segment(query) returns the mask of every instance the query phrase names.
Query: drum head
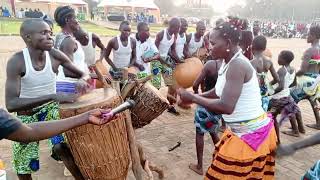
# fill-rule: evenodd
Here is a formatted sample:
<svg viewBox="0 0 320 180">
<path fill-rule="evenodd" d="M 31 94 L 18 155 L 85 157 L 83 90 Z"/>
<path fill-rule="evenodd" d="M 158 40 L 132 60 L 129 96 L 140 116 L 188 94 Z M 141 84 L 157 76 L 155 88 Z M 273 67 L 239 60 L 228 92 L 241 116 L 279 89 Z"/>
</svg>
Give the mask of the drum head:
<svg viewBox="0 0 320 180">
<path fill-rule="evenodd" d="M 102 88 L 100 89 L 95 89 L 92 91 L 78 98 L 76 102 L 72 103 L 60 104 L 60 109 L 64 110 L 68 110 L 75 109 L 83 108 L 91 106 L 95 106 L 99 104 L 102 104 L 106 102 L 111 102 L 117 94 L 116 90 L 112 88 L 108 88 L 104 89 Z"/>
<path fill-rule="evenodd" d="M 144 87 L 149 90 L 151 91 L 156 95 L 164 102 L 165 102 L 169 103 L 166 97 L 156 88 L 149 82 L 145 83 Z"/>
</svg>

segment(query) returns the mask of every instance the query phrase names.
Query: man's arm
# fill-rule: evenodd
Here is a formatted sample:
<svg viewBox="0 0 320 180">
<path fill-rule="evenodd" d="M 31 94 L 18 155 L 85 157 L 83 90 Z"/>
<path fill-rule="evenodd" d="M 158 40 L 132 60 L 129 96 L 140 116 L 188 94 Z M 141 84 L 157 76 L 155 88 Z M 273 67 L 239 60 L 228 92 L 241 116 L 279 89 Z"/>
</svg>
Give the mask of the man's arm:
<svg viewBox="0 0 320 180">
<path fill-rule="evenodd" d="M 164 31 L 159 32 L 156 36 L 155 43 L 155 44 L 157 48 L 158 49 L 159 49 L 160 43 L 162 40 L 164 35 Z"/>
<path fill-rule="evenodd" d="M 102 110 L 98 110 L 94 110 L 75 116 L 65 119 L 47 122 L 38 122 L 26 125 L 21 123 L 20 127 L 14 132 L 9 135 L 7 139 L 19 142 L 27 143 L 41 140 L 49 138 L 62 133 L 73 128 L 90 123 L 94 124 L 99 125 L 103 124 L 110 120 L 113 117 L 111 115 L 101 120 L 102 112 L 107 113 L 107 111 Z M 12 121 L 16 121 L 18 120 L 13 118 Z"/>
<path fill-rule="evenodd" d="M 130 37 L 128 38 L 131 38 L 131 42 L 132 50 L 130 62 L 129 67 L 131 66 L 135 66 L 139 68 L 141 71 L 140 67 L 142 66 L 143 69 L 143 66 L 141 65 L 137 63 L 136 58 L 136 40 Z"/>
<path fill-rule="evenodd" d="M 85 76 L 85 73 L 78 69 L 75 65 L 69 58 L 66 54 L 59 50 L 53 48 L 50 50 L 50 54 L 57 60 L 58 60 L 63 67 L 65 69 L 71 73 L 72 73 L 73 77 L 78 79 Z M 64 71 L 65 73 L 65 70 Z"/>
<path fill-rule="evenodd" d="M 74 52 L 76 48 L 77 48 L 76 43 L 74 39 L 70 37 L 66 37 L 62 42 L 61 47 L 60 45 L 60 49 L 73 63 L 74 57 Z M 74 70 L 70 65 L 66 60 L 65 62 L 61 63 L 62 66 L 66 62 L 67 62 L 67 64 L 66 66 L 70 68 L 63 68 L 64 73 L 66 77 L 77 78 L 81 78 L 82 74 L 81 75 L 73 72 Z M 71 68 L 72 70 L 68 69 Z M 60 57 L 62 57 L 61 55 Z"/>
<path fill-rule="evenodd" d="M 270 66 L 270 72 L 273 78 L 273 81 L 272 79 L 271 84 L 274 84 L 279 83 L 280 80 L 278 74 L 275 69 L 273 65 L 272 61 L 270 61 L 271 65 Z"/>
<path fill-rule="evenodd" d="M 192 56 L 189 51 L 189 42 L 190 44 L 192 34 L 190 34 L 186 36 L 186 43 L 184 47 L 184 54 L 185 58 L 190 58 Z"/>
<path fill-rule="evenodd" d="M 200 74 L 195 81 L 194 80 L 193 87 L 194 93 L 198 94 L 198 90 L 200 85 L 201 84 L 203 83 L 207 75 L 208 70 L 207 68 L 209 63 L 210 63 L 212 62 L 208 62 L 203 69 Z"/>
<path fill-rule="evenodd" d="M 309 60 L 311 59 L 312 55 L 312 51 L 313 50 L 309 49 L 304 53 L 302 60 L 302 62 L 300 68 L 296 74 L 296 76 L 300 76 L 304 75 L 307 71 L 309 66 Z"/>
<path fill-rule="evenodd" d="M 279 80 L 278 87 L 274 90 L 274 94 L 278 93 L 284 89 L 285 80 L 286 70 L 284 68 L 280 68 L 278 71 L 280 82 Z"/>
<path fill-rule="evenodd" d="M 113 70 L 117 70 L 117 69 L 112 61 L 109 57 L 111 52 L 114 47 L 114 42 L 115 38 L 111 39 L 108 43 L 105 53 L 105 58 L 107 62 L 112 68 Z"/>
<path fill-rule="evenodd" d="M 9 112 L 15 112 L 23 110 L 28 110 L 43 104 L 50 101 L 55 100 L 56 96 L 55 94 L 44 96 L 37 98 L 20 98 L 20 91 L 21 83 L 20 85 L 21 79 L 21 69 L 23 60 L 23 56 L 21 55 L 16 54 L 8 61 L 7 66 L 6 73 L 7 71 L 7 77 L 5 87 L 5 94 L 6 108 L 7 108 Z"/>
<path fill-rule="evenodd" d="M 179 36 L 179 33 L 178 35 L 174 37 L 174 42 L 171 47 L 170 50 L 169 55 L 170 53 L 170 56 L 174 59 L 177 64 L 178 62 L 179 64 L 180 60 L 176 52 L 176 44 L 177 36 Z"/>
<path fill-rule="evenodd" d="M 277 150 L 277 155 L 280 156 L 286 156 L 294 154 L 297 150 L 303 149 L 314 145 L 320 144 L 320 133 L 318 133 L 312 136 L 297 142 L 287 145 L 280 145 Z"/>
<path fill-rule="evenodd" d="M 105 56 L 106 50 L 104 45 L 98 35 L 97 35 L 93 33 L 92 32 L 92 37 L 93 41 L 101 50 L 100 56 L 99 60 L 102 60 Z"/>
</svg>

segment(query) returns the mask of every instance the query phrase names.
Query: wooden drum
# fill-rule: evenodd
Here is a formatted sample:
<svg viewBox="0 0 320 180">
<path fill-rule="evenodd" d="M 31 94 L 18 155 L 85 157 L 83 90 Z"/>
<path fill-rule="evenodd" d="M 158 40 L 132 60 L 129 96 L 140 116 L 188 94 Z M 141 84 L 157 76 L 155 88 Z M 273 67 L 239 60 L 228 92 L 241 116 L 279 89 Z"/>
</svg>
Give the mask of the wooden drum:
<svg viewBox="0 0 320 180">
<path fill-rule="evenodd" d="M 89 124 L 76 128 L 65 133 L 72 153 L 76 163 L 85 179 L 104 180 L 124 180 L 127 176 L 129 165 L 129 150 L 125 120 L 125 116 L 122 112 L 118 117 L 105 125 L 99 126 Z M 117 94 L 116 90 L 110 88 L 108 89 L 96 89 L 91 92 L 80 97 L 75 103 L 69 104 L 61 104 L 60 111 L 61 118 L 68 118 L 96 108 L 113 108 L 117 106 L 121 103 L 121 99 Z"/>
<path fill-rule="evenodd" d="M 133 96 L 133 100 L 137 103 L 131 111 L 132 113 L 132 123 L 134 128 L 140 128 L 146 125 L 147 125 L 153 120 L 163 113 L 169 106 L 168 100 L 164 97 L 161 95 L 160 91 L 153 86 L 149 83 L 148 82 L 142 86 L 138 89 L 136 94 Z"/>
</svg>

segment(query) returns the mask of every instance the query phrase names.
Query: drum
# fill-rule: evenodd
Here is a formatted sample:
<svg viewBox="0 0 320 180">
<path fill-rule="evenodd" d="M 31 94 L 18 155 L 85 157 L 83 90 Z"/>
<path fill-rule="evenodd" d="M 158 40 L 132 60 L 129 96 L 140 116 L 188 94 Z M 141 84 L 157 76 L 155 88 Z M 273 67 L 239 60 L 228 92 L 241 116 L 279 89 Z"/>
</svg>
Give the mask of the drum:
<svg viewBox="0 0 320 180">
<path fill-rule="evenodd" d="M 132 114 L 132 123 L 134 128 L 137 129 L 149 124 L 149 123 L 163 113 L 169 106 L 168 100 L 164 97 L 162 95 L 158 89 L 157 89 L 148 82 L 147 83 L 140 87 L 132 98 L 136 103 L 135 107 L 131 110 Z"/>
<path fill-rule="evenodd" d="M 70 130 L 65 133 L 73 156 L 76 163 L 85 179 L 121 180 L 125 180 L 127 176 L 129 165 L 129 150 L 125 120 L 125 116 L 122 112 L 118 117 L 105 125 L 99 126 L 89 124 Z M 60 104 L 60 114 L 61 118 L 68 118 L 93 109 L 96 108 L 113 108 L 120 104 L 121 100 L 114 89 L 109 88 L 107 89 L 96 89 L 91 92 L 80 97 L 75 103 L 69 104 Z"/>
<path fill-rule="evenodd" d="M 101 74 L 105 76 L 106 75 L 110 75 L 107 68 L 103 63 L 101 60 L 98 60 L 95 64 L 96 68 L 100 71 Z M 99 80 L 97 80 L 95 84 L 95 86 L 98 90 L 98 88 L 102 88 L 104 87 L 103 83 Z"/>
<path fill-rule="evenodd" d="M 174 77 L 176 82 L 180 87 L 187 88 L 191 87 L 196 79 L 197 79 L 203 68 L 203 65 L 201 61 L 197 58 L 193 57 L 185 60 L 185 63 L 180 63 L 182 64 L 177 65 L 173 73 L 173 77 Z"/>
</svg>

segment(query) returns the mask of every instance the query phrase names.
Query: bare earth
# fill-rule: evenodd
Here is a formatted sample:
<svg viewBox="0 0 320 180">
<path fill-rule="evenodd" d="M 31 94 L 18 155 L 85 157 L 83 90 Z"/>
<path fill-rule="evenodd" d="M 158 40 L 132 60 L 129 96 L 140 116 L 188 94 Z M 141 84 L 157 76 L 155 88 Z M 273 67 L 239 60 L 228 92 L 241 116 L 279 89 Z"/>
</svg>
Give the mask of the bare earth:
<svg viewBox="0 0 320 180">
<path fill-rule="evenodd" d="M 193 122 L 193 116 L 194 110 L 181 110 L 181 117 L 172 116 L 166 112 L 147 126 L 136 131 L 137 137 L 144 147 L 150 160 L 161 166 L 165 169 L 165 179 L 172 180 L 199 180 L 204 178 L 197 175 L 188 169 L 188 163 L 196 163 L 195 145 L 194 140 L 195 134 L 195 130 Z M 293 179 L 291 180 L 299 179 L 320 157 L 320 146 L 314 146 L 298 152 L 294 156 L 281 159 L 277 159 L 276 170 L 276 178 L 282 180 Z M 0 37 L 0 88 L 0 107 L 4 107 L 4 93 L 5 71 L 6 62 L 13 53 L 24 47 L 23 41 L 18 37 Z M 46 142 L 44 140 L 41 144 L 41 170 L 34 174 L 34 179 L 49 180 L 63 179 L 68 180 L 74 179 L 70 177 L 64 177 L 63 172 L 63 165 L 49 158 L 49 150 Z M 285 49 L 292 50 L 297 57 L 293 63 L 297 69 L 300 64 L 300 59 L 304 50 L 308 47 L 305 40 L 297 39 L 290 39 L 288 40 L 269 40 L 268 47 L 272 50 L 274 57 L 273 59 L 276 65 L 276 58 L 280 51 Z M 7 165 L 8 180 L 17 179 L 13 171 L 11 164 L 11 142 L 4 140 L 0 142 L 0 155 Z M 204 166 L 205 170 L 209 166 L 212 156 L 213 145 L 209 136 L 205 136 Z M 306 101 L 299 104 L 301 108 L 305 124 L 310 123 L 314 123 L 315 119 L 309 104 Z M 282 134 L 282 141 L 284 144 L 297 141 L 305 138 L 316 133 L 317 131 L 306 127 L 307 133 L 299 138 L 290 137 Z M 182 142 L 181 146 L 172 152 L 168 152 L 169 148 L 175 145 L 178 141 Z M 128 179 L 134 179 L 130 171 Z M 282 129 L 289 128 L 288 123 Z M 108 38 L 104 38 L 103 42 L 107 42 Z"/>
</svg>

